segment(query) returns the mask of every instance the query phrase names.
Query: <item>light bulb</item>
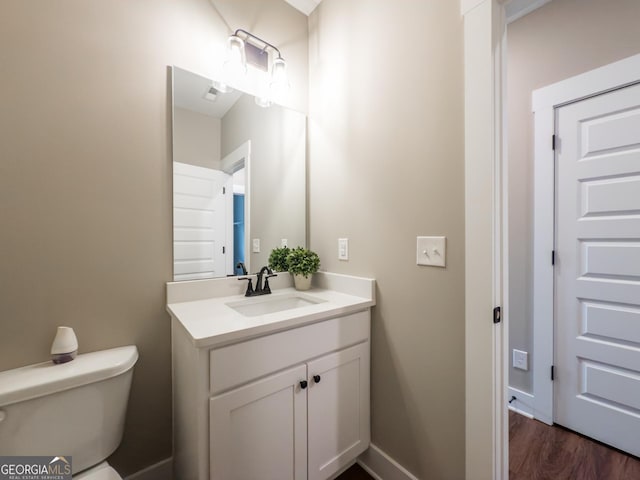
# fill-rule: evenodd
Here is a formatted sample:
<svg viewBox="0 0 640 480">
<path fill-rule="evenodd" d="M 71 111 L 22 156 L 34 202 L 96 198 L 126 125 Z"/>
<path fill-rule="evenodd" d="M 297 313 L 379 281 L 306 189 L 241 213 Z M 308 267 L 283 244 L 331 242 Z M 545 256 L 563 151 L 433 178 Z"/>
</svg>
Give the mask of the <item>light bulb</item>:
<svg viewBox="0 0 640 480">
<path fill-rule="evenodd" d="M 289 90 L 290 86 L 287 76 L 285 60 L 279 57 L 273 61 L 271 76 L 271 82 L 270 86 L 272 99 L 282 101 L 286 96 Z"/>
<path fill-rule="evenodd" d="M 214 80 L 212 83 L 213 88 L 215 88 L 218 92 L 223 93 L 228 93 L 232 91 L 233 89 L 223 82 Z"/>
<path fill-rule="evenodd" d="M 224 64 L 225 82 L 223 83 L 237 83 L 246 73 L 246 68 L 245 43 L 238 35 L 232 35 L 228 38 L 227 49 L 227 58 Z"/>
<path fill-rule="evenodd" d="M 257 96 L 256 95 L 255 100 L 256 105 L 261 106 L 259 107 L 265 108 L 270 107 L 272 103 L 270 99 L 266 97 Z"/>
</svg>

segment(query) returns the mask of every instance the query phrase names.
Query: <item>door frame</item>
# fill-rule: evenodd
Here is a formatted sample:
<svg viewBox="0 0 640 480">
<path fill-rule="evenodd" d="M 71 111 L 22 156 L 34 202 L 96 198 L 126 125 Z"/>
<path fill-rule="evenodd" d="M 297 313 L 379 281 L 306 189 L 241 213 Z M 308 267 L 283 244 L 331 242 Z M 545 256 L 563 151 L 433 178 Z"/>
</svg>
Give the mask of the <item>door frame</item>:
<svg viewBox="0 0 640 480">
<path fill-rule="evenodd" d="M 250 256 L 249 251 L 251 222 L 250 221 L 250 189 L 251 167 L 251 140 L 247 140 L 238 147 L 228 154 L 222 160 L 222 171 L 231 175 L 241 168 L 245 168 L 245 190 L 244 207 L 245 229 L 245 237 L 244 241 L 245 247 L 245 267 L 250 273 Z M 227 245 L 231 245 L 230 250 L 231 254 L 227 261 L 227 268 L 229 276 L 235 274 L 235 265 L 233 264 L 234 252 L 233 247 L 234 243 L 233 234 L 233 219 L 231 230 L 227 232 Z M 233 195 L 231 195 L 231 218 L 233 218 Z"/>
<path fill-rule="evenodd" d="M 533 367 L 534 417 L 539 420 L 551 425 L 553 421 L 554 407 L 554 392 L 550 372 L 551 367 L 554 363 L 554 290 L 554 271 L 551 261 L 551 257 L 555 241 L 555 153 L 552 147 L 552 136 L 555 132 L 556 109 L 563 106 L 640 82 L 640 54 L 638 54 L 536 90 L 532 94 L 532 109 L 534 116 L 534 248 L 533 271 L 534 275 L 533 288 L 533 342 L 534 346 Z"/>
<path fill-rule="evenodd" d="M 507 185 L 506 142 L 504 116 L 504 93 L 506 38 L 506 18 L 505 5 L 510 0 L 460 0 L 461 12 L 464 22 L 465 207 L 465 470 L 467 479 L 508 479 L 507 361 L 508 337 L 508 321 L 506 317 L 508 296 L 508 241 L 506 189 Z M 502 307 L 502 322 L 494 323 L 494 307 Z"/>
</svg>

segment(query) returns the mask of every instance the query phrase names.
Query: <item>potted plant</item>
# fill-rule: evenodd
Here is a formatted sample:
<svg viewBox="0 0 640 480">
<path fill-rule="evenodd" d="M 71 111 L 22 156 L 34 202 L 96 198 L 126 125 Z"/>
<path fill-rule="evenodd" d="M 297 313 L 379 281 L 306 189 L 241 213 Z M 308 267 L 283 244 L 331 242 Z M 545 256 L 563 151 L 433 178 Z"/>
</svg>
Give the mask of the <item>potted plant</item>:
<svg viewBox="0 0 640 480">
<path fill-rule="evenodd" d="M 301 290 L 308 290 L 311 285 L 312 274 L 318 271 L 320 264 L 319 256 L 314 252 L 302 247 L 296 247 L 290 251 L 286 258 L 288 266 L 288 270 L 293 276 L 296 289 Z"/>
<path fill-rule="evenodd" d="M 286 246 L 281 247 L 277 247 L 272 250 L 268 260 L 268 264 L 270 268 L 274 271 L 279 272 L 288 272 L 288 264 L 287 257 L 291 250 Z"/>
</svg>

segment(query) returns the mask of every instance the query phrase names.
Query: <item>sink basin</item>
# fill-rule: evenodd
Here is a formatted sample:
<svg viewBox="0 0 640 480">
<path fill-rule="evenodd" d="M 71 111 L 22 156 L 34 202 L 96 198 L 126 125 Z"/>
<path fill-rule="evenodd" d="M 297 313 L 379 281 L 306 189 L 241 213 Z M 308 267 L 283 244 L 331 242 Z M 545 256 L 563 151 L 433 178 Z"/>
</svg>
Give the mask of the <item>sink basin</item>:
<svg viewBox="0 0 640 480">
<path fill-rule="evenodd" d="M 297 292 L 293 293 L 276 295 L 268 295 L 250 298 L 233 302 L 226 303 L 226 305 L 233 309 L 244 316 L 251 317 L 274 313 L 308 306 L 325 302 L 325 300 L 317 298 L 307 294 Z"/>
</svg>

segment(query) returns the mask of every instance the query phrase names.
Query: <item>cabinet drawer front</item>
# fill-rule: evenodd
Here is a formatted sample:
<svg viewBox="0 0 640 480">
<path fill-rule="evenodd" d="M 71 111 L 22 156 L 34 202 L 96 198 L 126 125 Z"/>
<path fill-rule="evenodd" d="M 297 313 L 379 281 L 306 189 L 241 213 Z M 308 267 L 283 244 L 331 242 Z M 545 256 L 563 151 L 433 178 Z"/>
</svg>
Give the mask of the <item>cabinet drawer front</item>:
<svg viewBox="0 0 640 480">
<path fill-rule="evenodd" d="M 364 341 L 369 338 L 370 322 L 369 310 L 297 328 L 212 350 L 210 354 L 210 390 L 214 394 L 282 369 L 339 349 Z"/>
</svg>

